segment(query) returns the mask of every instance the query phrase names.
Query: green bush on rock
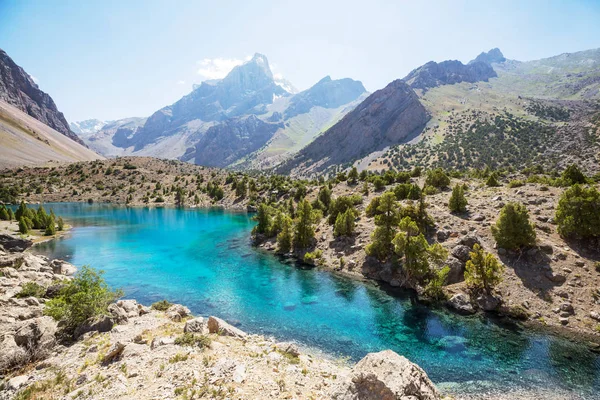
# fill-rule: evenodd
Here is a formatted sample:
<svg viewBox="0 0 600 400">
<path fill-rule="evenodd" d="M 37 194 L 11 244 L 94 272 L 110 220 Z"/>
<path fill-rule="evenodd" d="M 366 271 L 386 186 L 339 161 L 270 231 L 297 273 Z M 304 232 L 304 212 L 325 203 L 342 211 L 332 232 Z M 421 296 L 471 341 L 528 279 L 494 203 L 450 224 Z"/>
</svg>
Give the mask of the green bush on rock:
<svg viewBox="0 0 600 400">
<path fill-rule="evenodd" d="M 73 280 L 69 281 L 64 288 L 60 291 L 58 296 L 48 301 L 45 308 L 44 313 L 52 317 L 56 320 L 64 323 L 67 331 L 72 331 L 88 319 L 100 315 L 107 313 L 107 306 L 118 298 L 122 296 L 122 291 L 111 291 L 102 276 L 103 272 L 95 270 L 87 266 L 83 266 L 77 273 Z"/>
</svg>

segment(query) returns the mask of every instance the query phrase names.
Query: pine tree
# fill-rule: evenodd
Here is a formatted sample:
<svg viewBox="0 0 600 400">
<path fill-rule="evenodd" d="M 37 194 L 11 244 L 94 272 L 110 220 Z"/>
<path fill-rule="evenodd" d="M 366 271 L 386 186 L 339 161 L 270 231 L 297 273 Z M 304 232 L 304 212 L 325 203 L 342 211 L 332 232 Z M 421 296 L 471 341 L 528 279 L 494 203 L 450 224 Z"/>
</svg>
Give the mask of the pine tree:
<svg viewBox="0 0 600 400">
<path fill-rule="evenodd" d="M 175 190 L 175 204 L 180 207 L 184 206 L 185 198 L 185 191 L 183 188 L 179 187 L 178 186 Z"/>
<path fill-rule="evenodd" d="M 51 236 L 56 234 L 56 229 L 54 217 L 50 216 L 47 221 L 45 231 L 45 235 L 47 236 Z"/>
<path fill-rule="evenodd" d="M 565 237 L 575 237 L 583 239 L 588 239 L 600 236 L 600 193 L 595 187 L 586 188 L 578 184 L 576 184 L 566 190 L 561 196 L 556 211 L 556 221 L 558 225 L 558 233 Z"/>
<path fill-rule="evenodd" d="M 447 258 L 447 252 L 440 244 L 429 245 L 426 239 L 420 230 L 416 222 L 409 217 L 404 217 L 399 224 L 399 228 L 400 232 L 395 236 L 392 242 L 394 246 L 394 252 L 403 259 L 403 270 L 408 282 L 412 284 L 421 282 L 424 277 L 430 273 L 431 263 L 439 263 L 443 261 Z"/>
<path fill-rule="evenodd" d="M 569 185 L 580 184 L 585 184 L 587 180 L 586 176 L 582 172 L 577 165 L 573 164 L 568 166 L 565 170 L 562 175 L 562 179 Z"/>
<path fill-rule="evenodd" d="M 297 215 L 294 227 L 294 231 L 293 244 L 295 249 L 303 249 L 309 247 L 314 237 L 314 229 L 313 225 L 317 219 L 317 215 L 313 210 L 311 205 L 307 200 L 303 200 L 298 204 L 297 211 Z"/>
<path fill-rule="evenodd" d="M 19 220 L 19 232 L 22 234 L 27 234 L 29 231 L 29 226 L 26 220 L 27 217 L 22 216 Z"/>
<path fill-rule="evenodd" d="M 59 217 L 57 223 L 58 232 L 59 231 L 63 231 L 64 229 L 64 222 L 62 218 L 63 217 Z"/>
<path fill-rule="evenodd" d="M 10 216 L 8 210 L 3 204 L 0 209 L 0 220 L 9 220 Z"/>
<path fill-rule="evenodd" d="M 456 212 L 461 213 L 466 211 L 466 207 L 468 203 L 464 195 L 464 190 L 462 185 L 456 184 L 453 189 L 451 197 L 450 197 L 448 205 L 451 212 Z"/>
<path fill-rule="evenodd" d="M 490 174 L 486 182 L 486 185 L 490 187 L 496 187 L 500 186 L 500 184 L 497 179 L 496 173 L 494 172 Z"/>
<path fill-rule="evenodd" d="M 465 280 L 468 285 L 475 288 L 483 288 L 487 294 L 491 294 L 492 288 L 502 281 L 503 265 L 491 254 L 484 251 L 479 244 L 475 244 L 473 248 L 473 252 L 470 253 L 470 260 L 466 262 L 465 273 Z"/>
<path fill-rule="evenodd" d="M 357 169 L 354 165 L 348 175 L 348 182 L 351 184 L 356 184 L 359 176 L 358 173 Z"/>
<path fill-rule="evenodd" d="M 523 246 L 527 246 L 534 245 L 536 240 L 536 234 L 533 226 L 529 221 L 528 211 L 524 205 L 517 203 L 508 203 L 501 209 L 499 218 L 496 223 L 492 228 L 492 233 L 499 247 L 507 249 L 518 249 Z"/>
<path fill-rule="evenodd" d="M 354 233 L 355 225 L 355 214 L 352 209 L 348 208 L 344 213 L 338 213 L 334 226 L 334 236 L 350 236 Z"/>
<path fill-rule="evenodd" d="M 27 216 L 27 207 L 24 202 L 22 200 L 15 214 L 16 219 L 20 221 L 22 216 Z"/>
<path fill-rule="evenodd" d="M 325 185 L 321 187 L 317 196 L 317 199 L 323 204 L 324 208 L 324 212 L 327 213 L 329 209 L 330 205 L 332 201 L 332 193 L 329 187 Z"/>
<path fill-rule="evenodd" d="M 396 227 L 399 221 L 398 206 L 395 196 L 392 192 L 387 192 L 379 197 L 375 218 L 376 229 L 371 236 L 371 244 L 367 245 L 365 250 L 368 255 L 376 257 L 381 261 L 385 261 L 393 252 L 393 248 L 392 241 L 396 234 Z"/>
<path fill-rule="evenodd" d="M 277 236 L 277 251 L 281 253 L 287 253 L 291 250 L 292 242 L 292 219 L 288 216 L 280 212 L 281 218 L 281 230 Z"/>
<path fill-rule="evenodd" d="M 273 211 L 271 207 L 264 203 L 261 203 L 258 208 L 257 214 L 253 219 L 258 222 L 258 223 L 253 230 L 254 233 L 263 234 L 269 235 L 271 231 L 272 227 L 272 217 Z"/>
</svg>

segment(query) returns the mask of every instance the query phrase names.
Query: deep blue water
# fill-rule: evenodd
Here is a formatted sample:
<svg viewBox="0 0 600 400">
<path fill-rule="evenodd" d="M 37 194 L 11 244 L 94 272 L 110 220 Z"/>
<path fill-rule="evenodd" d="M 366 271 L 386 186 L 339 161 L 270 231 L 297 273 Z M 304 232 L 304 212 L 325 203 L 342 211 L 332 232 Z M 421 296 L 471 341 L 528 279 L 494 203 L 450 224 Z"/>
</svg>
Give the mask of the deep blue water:
<svg viewBox="0 0 600 400">
<path fill-rule="evenodd" d="M 479 317 L 460 317 L 443 310 L 434 310 L 412 303 L 408 295 L 400 291 L 393 292 L 316 269 L 305 269 L 253 248 L 249 241 L 249 233 L 254 223 L 248 215 L 215 210 L 159 208 L 131 208 L 70 203 L 45 205 L 75 227 L 67 237 L 37 245 L 36 251 L 54 258 L 63 258 L 76 265 L 88 265 L 103 270 L 110 285 L 124 290 L 127 296 L 146 304 L 165 298 L 186 305 L 197 315 L 216 315 L 233 322 L 246 332 L 272 335 L 282 340 L 290 339 L 336 356 L 344 356 L 357 360 L 369 352 L 390 348 L 424 368 L 435 383 L 481 381 L 481 386 L 494 385 L 556 387 L 592 399 L 600 390 L 600 357 L 583 346 L 544 334 L 524 331 L 517 326 Z"/>
</svg>

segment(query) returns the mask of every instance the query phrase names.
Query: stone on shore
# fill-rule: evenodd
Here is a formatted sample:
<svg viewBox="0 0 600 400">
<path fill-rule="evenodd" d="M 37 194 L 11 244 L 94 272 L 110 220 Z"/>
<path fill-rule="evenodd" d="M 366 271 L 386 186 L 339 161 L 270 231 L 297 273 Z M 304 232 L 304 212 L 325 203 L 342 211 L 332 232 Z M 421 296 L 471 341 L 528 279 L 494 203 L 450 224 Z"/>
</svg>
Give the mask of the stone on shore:
<svg viewBox="0 0 600 400">
<path fill-rule="evenodd" d="M 334 386 L 331 392 L 331 398 L 337 400 L 437 400 L 441 398 L 440 394 L 425 372 L 421 368 L 404 357 L 390 350 L 386 350 L 376 353 L 370 353 L 357 363 L 348 377 L 340 383 Z"/>
<path fill-rule="evenodd" d="M 210 316 L 208 320 L 208 329 L 210 333 L 214 333 L 225 336 L 229 336 L 243 338 L 247 336 L 247 334 L 241 330 L 229 324 L 223 320 L 214 316 Z"/>
</svg>

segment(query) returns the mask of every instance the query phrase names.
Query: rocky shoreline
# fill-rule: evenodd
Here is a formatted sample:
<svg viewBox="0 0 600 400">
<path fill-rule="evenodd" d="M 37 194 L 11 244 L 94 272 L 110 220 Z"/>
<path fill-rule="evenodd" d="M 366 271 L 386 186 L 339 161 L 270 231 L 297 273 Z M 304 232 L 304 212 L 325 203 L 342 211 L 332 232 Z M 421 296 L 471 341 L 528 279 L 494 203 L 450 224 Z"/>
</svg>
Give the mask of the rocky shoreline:
<svg viewBox="0 0 600 400">
<path fill-rule="evenodd" d="M 356 393 L 364 393 L 371 398 L 383 398 L 436 400 L 442 397 L 423 370 L 403 357 L 389 351 L 369 354 L 352 368 L 344 362 L 302 353 L 294 343 L 283 343 L 258 335 L 250 335 L 216 317 L 193 317 L 185 306 L 174 304 L 162 312 L 142 305 L 133 300 L 120 300 L 110 305 L 105 314 L 88 321 L 76 329 L 74 341 L 60 339 L 61 324 L 44 314 L 44 304 L 60 290 L 60 282 L 71 279 L 76 272 L 75 267 L 65 262 L 31 254 L 26 250 L 33 242 L 2 233 L 0 237 L 0 323 L 0 375 L 0 399 L 89 398 L 97 399 L 136 398 L 156 399 L 201 397 L 250 399 L 281 398 L 329 398 L 343 400 L 355 398 Z M 20 294 L 27 282 L 35 282 L 47 289 L 43 294 L 21 298 Z"/>
</svg>

